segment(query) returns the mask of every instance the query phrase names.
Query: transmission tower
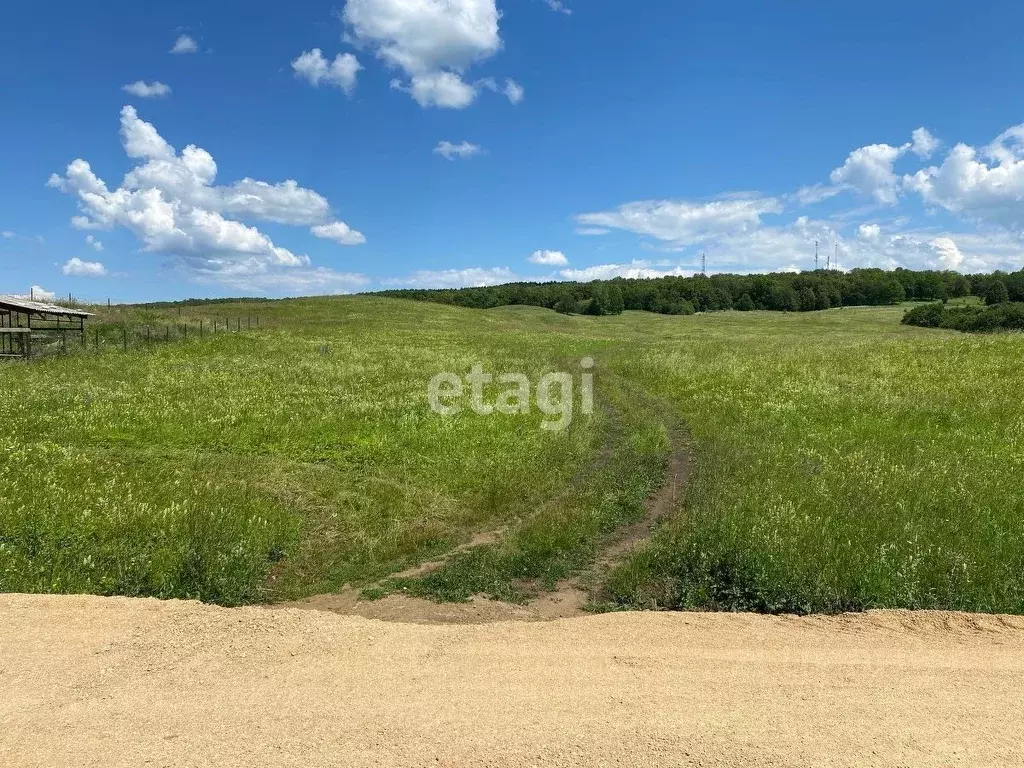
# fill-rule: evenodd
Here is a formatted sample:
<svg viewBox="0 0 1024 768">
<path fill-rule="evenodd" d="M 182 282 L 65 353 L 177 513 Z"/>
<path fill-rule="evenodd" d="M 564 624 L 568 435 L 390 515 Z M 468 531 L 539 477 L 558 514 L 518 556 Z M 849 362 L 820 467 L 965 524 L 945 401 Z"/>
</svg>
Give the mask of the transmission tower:
<svg viewBox="0 0 1024 768">
<path fill-rule="evenodd" d="M 839 268 L 839 247 L 838 242 L 835 246 L 835 268 L 838 272 Z"/>
<path fill-rule="evenodd" d="M 702 253 L 702 274 L 706 276 L 707 274 L 707 264 L 706 253 Z"/>
<path fill-rule="evenodd" d="M 815 271 L 818 271 L 819 267 L 819 257 L 818 242 L 816 239 L 815 244 Z"/>
</svg>

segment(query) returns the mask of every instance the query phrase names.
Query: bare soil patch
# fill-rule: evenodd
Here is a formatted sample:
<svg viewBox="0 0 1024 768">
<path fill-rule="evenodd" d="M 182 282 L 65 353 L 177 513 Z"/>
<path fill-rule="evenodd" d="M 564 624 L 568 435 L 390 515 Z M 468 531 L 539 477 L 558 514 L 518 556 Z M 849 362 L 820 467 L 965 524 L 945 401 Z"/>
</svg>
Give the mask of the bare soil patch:
<svg viewBox="0 0 1024 768">
<path fill-rule="evenodd" d="M 834 617 L 788 617 L 729 614 L 621 613 L 547 622 L 504 622 L 463 626 L 419 626 L 300 610 L 226 609 L 196 603 L 97 597 L 0 595 L 0 764 L 12 768 L 35 766 L 372 766 L 675 766 L 713 768 L 748 766 L 909 766 L 1024 766 L 1024 618 L 945 613 L 878 612 Z"/>
</svg>

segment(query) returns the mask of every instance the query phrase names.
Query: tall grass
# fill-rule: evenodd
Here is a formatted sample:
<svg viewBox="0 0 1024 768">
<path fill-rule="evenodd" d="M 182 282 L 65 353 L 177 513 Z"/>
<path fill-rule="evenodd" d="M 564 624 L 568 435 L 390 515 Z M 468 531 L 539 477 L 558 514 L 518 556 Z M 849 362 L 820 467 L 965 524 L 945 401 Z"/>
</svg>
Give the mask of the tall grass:
<svg viewBox="0 0 1024 768">
<path fill-rule="evenodd" d="M 483 311 L 362 297 L 186 307 L 181 317 L 261 315 L 261 330 L 122 351 L 116 348 L 0 367 L 0 589 L 189 597 L 231 604 L 296 597 L 371 583 L 457 547 L 479 530 L 505 530 L 501 543 L 455 557 L 429 578 L 404 586 L 437 599 L 460 599 L 477 592 L 517 601 L 586 565 L 610 531 L 641 516 L 643 498 L 659 483 L 666 453 L 665 424 L 676 419 L 689 425 L 696 449 L 695 475 L 679 509 L 643 550 L 611 576 L 606 594 L 624 606 L 806 612 L 885 607 L 940 608 L 1024 613 L 1024 409 L 1024 335 L 980 337 L 900 325 L 901 308 L 848 309 L 799 315 L 747 312 L 673 317 L 636 313 L 610 318 L 567 317 L 525 306 Z M 427 381 L 438 371 L 466 372 L 477 361 L 493 372 L 520 371 L 531 377 L 571 367 L 587 354 L 598 360 L 599 412 L 559 434 L 538 429 L 542 415 L 439 418 L 426 402 Z M 176 308 L 119 308 L 101 323 L 158 323 L 179 317 Z"/>
<path fill-rule="evenodd" d="M 0 367 L 0 439 L 6 447 L 0 497 L 0 590 L 75 591 L 193 597 L 227 603 L 300 596 L 368 582 L 455 546 L 482 526 L 499 526 L 528 514 L 560 489 L 597 451 L 592 423 L 581 418 L 564 434 L 538 429 L 540 415 L 479 417 L 469 411 L 448 420 L 429 411 L 426 382 L 439 371 L 466 372 L 477 361 L 493 372 L 521 371 L 535 378 L 593 350 L 594 343 L 536 328 L 510 334 L 513 323 L 485 318 L 468 324 L 465 311 L 396 301 L 322 299 L 188 310 L 261 313 L 261 332 L 212 336 L 169 345 L 79 354 Z"/>
<path fill-rule="evenodd" d="M 698 440 L 698 471 L 681 512 L 649 548 L 613 577 L 610 592 L 625 604 L 677 608 L 813 612 L 889 607 L 935 608 L 1024 613 L 1024 416 L 1019 385 L 1024 369 L 1024 335 L 978 338 L 898 327 L 899 310 L 843 310 L 812 318 L 720 316 L 681 324 L 621 361 L 622 369 L 675 404 Z"/>
</svg>

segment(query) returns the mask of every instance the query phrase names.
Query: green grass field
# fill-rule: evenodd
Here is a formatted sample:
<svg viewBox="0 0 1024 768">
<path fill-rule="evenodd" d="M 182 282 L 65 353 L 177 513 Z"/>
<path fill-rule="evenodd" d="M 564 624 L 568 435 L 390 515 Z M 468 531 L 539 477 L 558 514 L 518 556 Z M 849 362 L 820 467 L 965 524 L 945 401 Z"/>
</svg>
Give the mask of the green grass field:
<svg viewBox="0 0 1024 768">
<path fill-rule="evenodd" d="M 631 312 L 615 318 L 569 317 L 525 306 L 482 311 L 369 297 L 352 297 L 152 309 L 113 308 L 97 318 L 105 349 L 0 366 L 0 591 L 61 592 L 192 597 L 230 605 L 330 593 L 348 584 L 380 591 L 400 586 L 437 599 L 461 599 L 476 593 L 520 601 L 587 567 L 615 529 L 643 517 L 642 501 L 662 483 L 672 428 L 684 423 L 693 437 L 695 473 L 679 507 L 644 548 L 597 586 L 606 605 L 808 612 L 899 606 L 1024 613 L 1024 411 L 1019 394 L 1024 366 L 1024 335 L 977 336 L 900 326 L 901 308 L 846 309 L 807 314 L 717 313 L 682 318 Z M 547 371 L 576 371 L 585 355 L 596 359 L 596 411 L 560 433 L 538 428 L 543 414 L 440 417 L 427 404 L 427 382 L 439 371 L 467 372 L 476 361 L 493 373 L 522 372 L 534 382 Z M 259 315 L 261 330 L 118 350 L 118 328 Z M 427 578 L 396 583 L 387 577 L 452 550 L 484 531 L 500 532 L 495 543 L 460 553 Z"/>
</svg>

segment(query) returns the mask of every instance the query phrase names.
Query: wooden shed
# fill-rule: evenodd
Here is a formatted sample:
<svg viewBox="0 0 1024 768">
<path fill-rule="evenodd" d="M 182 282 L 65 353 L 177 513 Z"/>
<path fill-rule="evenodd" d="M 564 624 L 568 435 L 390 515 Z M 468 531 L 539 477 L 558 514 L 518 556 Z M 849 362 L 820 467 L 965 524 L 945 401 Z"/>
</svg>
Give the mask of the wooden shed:
<svg viewBox="0 0 1024 768">
<path fill-rule="evenodd" d="M 66 349 L 68 333 L 78 334 L 83 345 L 85 341 L 85 321 L 92 314 L 80 310 L 17 297 L 0 295 L 0 358 L 20 357 L 27 358 L 32 354 L 33 338 L 44 340 L 60 339 L 62 348 Z"/>
</svg>

